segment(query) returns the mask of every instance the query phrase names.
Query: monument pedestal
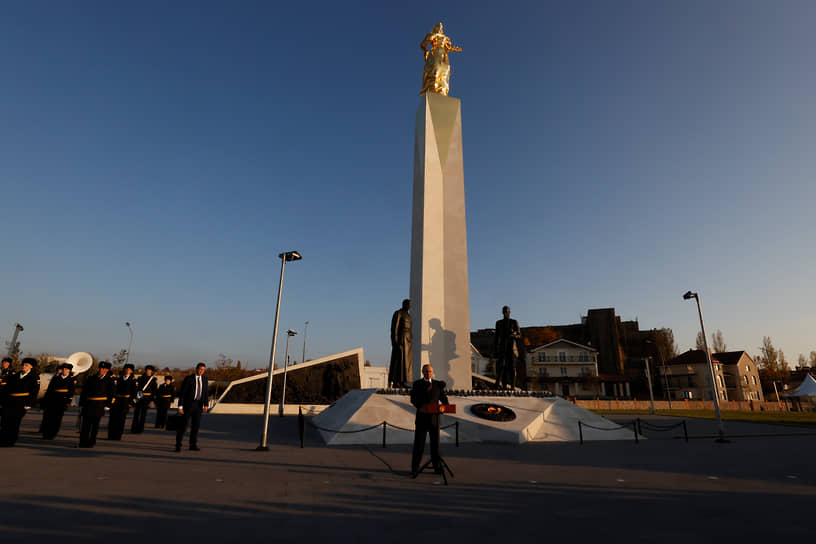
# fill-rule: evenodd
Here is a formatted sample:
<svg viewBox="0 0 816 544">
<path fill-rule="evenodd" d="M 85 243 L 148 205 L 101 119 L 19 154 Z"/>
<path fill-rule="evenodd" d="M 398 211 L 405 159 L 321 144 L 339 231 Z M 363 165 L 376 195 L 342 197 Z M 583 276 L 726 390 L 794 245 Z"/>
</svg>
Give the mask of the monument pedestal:
<svg viewBox="0 0 816 544">
<path fill-rule="evenodd" d="M 420 379 L 422 365 L 431 363 L 437 379 L 446 381 L 448 389 L 471 389 L 471 380 L 469 304 L 465 205 L 460 100 L 428 92 L 423 96 L 416 121 L 412 231 L 410 296 L 412 303 L 413 379 Z"/>
</svg>

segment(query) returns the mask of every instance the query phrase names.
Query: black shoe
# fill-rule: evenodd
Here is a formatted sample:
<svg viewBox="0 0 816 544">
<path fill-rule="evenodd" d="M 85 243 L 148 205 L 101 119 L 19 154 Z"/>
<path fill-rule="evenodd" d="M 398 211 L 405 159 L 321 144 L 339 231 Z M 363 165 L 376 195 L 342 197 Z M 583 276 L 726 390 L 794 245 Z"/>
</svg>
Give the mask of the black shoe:
<svg viewBox="0 0 816 544">
<path fill-rule="evenodd" d="M 412 479 L 416 479 L 417 478 L 419 473 L 418 470 L 412 470 L 410 474 L 410 476 Z"/>
<path fill-rule="evenodd" d="M 181 452 L 182 449 L 180 445 L 177 445 L 175 448 L 175 452 Z"/>
<path fill-rule="evenodd" d="M 197 446 L 193 445 L 188 449 L 191 451 L 200 451 L 200 448 Z"/>
</svg>

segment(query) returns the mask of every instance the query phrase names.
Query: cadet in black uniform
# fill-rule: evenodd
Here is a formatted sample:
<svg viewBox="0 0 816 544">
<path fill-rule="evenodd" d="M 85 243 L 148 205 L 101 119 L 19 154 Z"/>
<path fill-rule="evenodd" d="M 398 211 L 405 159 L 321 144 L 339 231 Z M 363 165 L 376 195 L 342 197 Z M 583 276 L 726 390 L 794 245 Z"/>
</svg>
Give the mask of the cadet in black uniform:
<svg viewBox="0 0 816 544">
<path fill-rule="evenodd" d="M 99 365 L 99 370 L 97 374 L 88 378 L 83 388 L 80 400 L 81 411 L 80 448 L 92 448 L 95 444 L 100 421 L 104 414 L 105 407 L 110 405 L 114 394 L 114 380 L 108 373 L 111 367 L 111 363 L 103 360 Z"/>
<path fill-rule="evenodd" d="M 138 399 L 134 411 L 131 429 L 131 434 L 139 434 L 143 432 L 147 411 L 156 394 L 158 384 L 154 375 L 155 368 L 151 365 L 146 365 L 144 374 L 139 377 L 136 394 Z"/>
<path fill-rule="evenodd" d="M 0 420 L 0 447 L 13 447 L 17 440 L 22 419 L 28 409 L 36 402 L 39 391 L 39 376 L 36 370 L 37 359 L 25 358 L 22 362 L 22 368 L 21 372 L 7 376 L 2 411 L 2 420 Z"/>
<path fill-rule="evenodd" d="M 64 413 L 70 404 L 75 391 L 76 380 L 71 373 L 73 366 L 69 363 L 64 363 L 59 366 L 59 371 L 51 380 L 41 404 L 43 408 L 43 419 L 40 427 L 43 439 L 50 440 L 54 439 L 60 429 Z"/>
<path fill-rule="evenodd" d="M 0 365 L 0 407 L 2 407 L 5 387 L 6 383 L 6 379 L 13 373 L 13 369 L 12 365 L 13 361 L 10 357 L 4 357 Z"/>
<path fill-rule="evenodd" d="M 157 428 L 163 428 L 166 426 L 167 416 L 173 398 L 174 388 L 172 384 L 173 380 L 172 376 L 164 376 L 164 383 L 158 387 L 155 402 L 157 412 L 155 426 Z"/>
<path fill-rule="evenodd" d="M 134 401 L 137 387 L 136 379 L 133 377 L 134 365 L 128 363 L 124 365 L 122 375 L 115 379 L 114 384 L 114 398 L 111 405 L 110 412 L 108 430 L 108 440 L 120 440 L 124 430 L 126 418 L 130 408 Z"/>
</svg>

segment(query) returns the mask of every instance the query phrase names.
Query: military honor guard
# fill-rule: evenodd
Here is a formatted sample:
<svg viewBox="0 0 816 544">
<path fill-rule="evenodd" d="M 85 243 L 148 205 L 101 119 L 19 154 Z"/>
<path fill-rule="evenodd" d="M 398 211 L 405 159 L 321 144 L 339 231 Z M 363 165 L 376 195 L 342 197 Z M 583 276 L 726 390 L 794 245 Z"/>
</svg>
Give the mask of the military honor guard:
<svg viewBox="0 0 816 544">
<path fill-rule="evenodd" d="M 81 423 L 79 448 L 92 448 L 95 444 L 101 418 L 104 416 L 105 407 L 110 405 L 114 397 L 114 380 L 109 374 L 111 363 L 106 361 L 100 361 L 98 373 L 89 377 L 84 385 L 80 399 L 81 413 Z"/>
<path fill-rule="evenodd" d="M 139 434 L 143 432 L 148 409 L 156 394 L 158 386 L 156 378 L 154 375 L 155 369 L 153 365 L 147 365 L 143 374 L 139 378 L 137 384 L 137 400 L 135 405 L 131 430 L 131 434 Z"/>
<path fill-rule="evenodd" d="M 22 362 L 22 370 L 18 373 L 12 373 L 7 375 L 5 380 L 3 405 L 0 417 L 0 447 L 11 447 L 16 443 L 19 433 L 20 424 L 26 412 L 36 402 L 39 391 L 39 376 L 36 370 L 37 360 L 32 358 L 24 358 Z"/>
<path fill-rule="evenodd" d="M 72 375 L 73 364 L 63 362 L 58 368 L 58 373 L 52 377 L 41 404 L 43 408 L 43 417 L 40 429 L 43 439 L 54 440 L 60 429 L 65 410 L 69 407 L 75 392 L 76 380 Z"/>
<path fill-rule="evenodd" d="M 6 382 L 6 378 L 13 373 L 13 369 L 12 365 L 13 361 L 10 357 L 4 357 L 0 366 L 0 407 L 2 407 L 3 401 L 3 392 L 5 389 Z"/>
<path fill-rule="evenodd" d="M 128 412 L 135 399 L 137 388 L 137 382 L 133 375 L 134 369 L 134 365 L 129 363 L 124 365 L 122 373 L 119 377 L 114 380 L 114 395 L 110 409 L 108 429 L 108 440 L 121 440 Z"/>
<path fill-rule="evenodd" d="M 164 377 L 164 383 L 158 387 L 155 400 L 157 414 L 156 415 L 155 428 L 164 428 L 166 425 L 168 412 L 174 395 L 173 378 L 169 375 Z"/>
</svg>

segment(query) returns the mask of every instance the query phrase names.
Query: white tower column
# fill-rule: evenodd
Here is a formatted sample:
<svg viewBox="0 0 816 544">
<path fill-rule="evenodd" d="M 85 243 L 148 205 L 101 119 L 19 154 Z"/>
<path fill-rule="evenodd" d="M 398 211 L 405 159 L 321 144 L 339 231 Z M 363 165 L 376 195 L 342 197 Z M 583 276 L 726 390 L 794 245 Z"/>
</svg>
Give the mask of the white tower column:
<svg viewBox="0 0 816 544">
<path fill-rule="evenodd" d="M 421 366 L 430 362 L 435 369 L 435 378 L 446 381 L 448 389 L 471 389 L 471 361 L 466 227 L 460 101 L 455 98 L 427 92 L 423 97 L 416 117 L 410 292 L 412 307 L 413 365 L 414 379 L 421 377 Z"/>
</svg>

